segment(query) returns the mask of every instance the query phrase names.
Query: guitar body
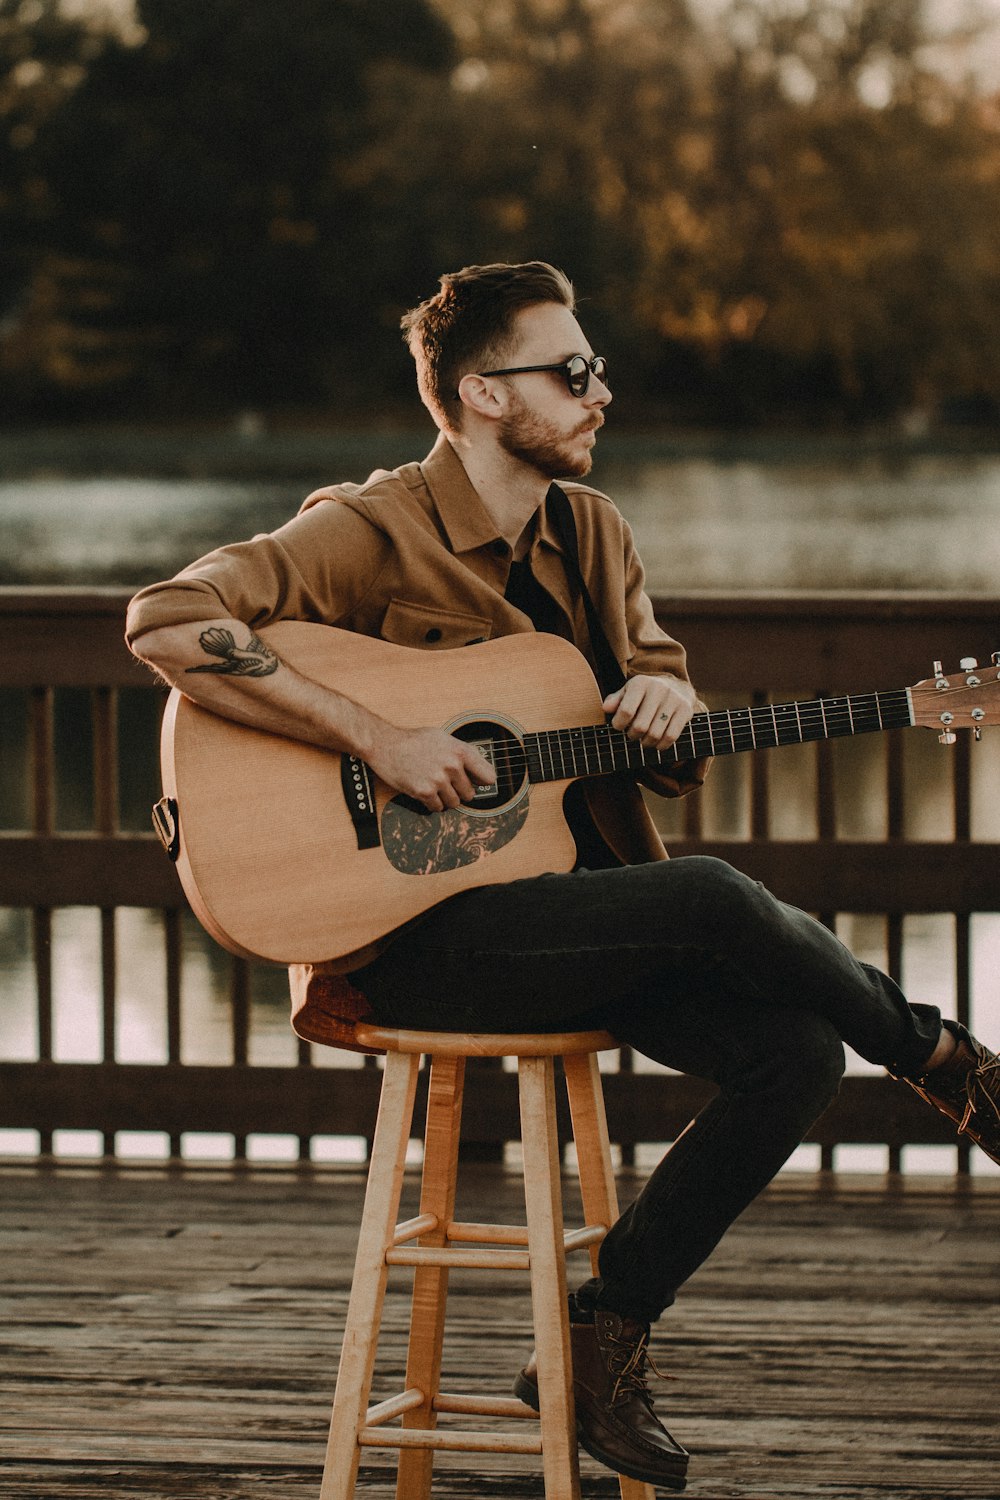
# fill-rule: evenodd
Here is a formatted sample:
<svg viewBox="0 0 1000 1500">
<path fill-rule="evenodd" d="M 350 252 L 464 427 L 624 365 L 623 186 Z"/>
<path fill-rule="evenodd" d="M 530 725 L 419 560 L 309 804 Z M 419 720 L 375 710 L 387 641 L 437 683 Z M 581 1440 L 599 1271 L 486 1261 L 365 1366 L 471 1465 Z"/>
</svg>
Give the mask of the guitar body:
<svg viewBox="0 0 1000 1500">
<path fill-rule="evenodd" d="M 566 781 L 529 785 L 519 742 L 522 733 L 604 723 L 600 692 L 587 662 L 573 645 L 555 636 L 526 633 L 449 651 L 411 649 L 321 625 L 288 621 L 258 633 L 288 664 L 403 727 L 437 725 L 460 737 L 498 744 L 498 786 L 475 805 L 433 814 L 371 778 L 379 836 L 373 847 L 361 848 L 348 804 L 351 774 L 363 769 L 349 759 L 346 787 L 339 754 L 243 726 L 205 710 L 175 689 L 169 698 L 160 745 L 164 796 L 176 800 L 179 841 L 176 866 L 193 911 L 210 934 L 232 953 L 283 963 L 345 959 L 461 890 L 573 867 L 577 853 L 562 811 Z"/>
</svg>

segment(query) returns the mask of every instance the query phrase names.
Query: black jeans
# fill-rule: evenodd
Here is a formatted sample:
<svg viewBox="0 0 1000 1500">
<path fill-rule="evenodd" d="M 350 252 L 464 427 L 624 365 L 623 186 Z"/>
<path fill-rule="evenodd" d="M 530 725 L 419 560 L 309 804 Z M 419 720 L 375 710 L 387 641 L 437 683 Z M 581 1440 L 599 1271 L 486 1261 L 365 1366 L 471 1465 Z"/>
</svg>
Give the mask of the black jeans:
<svg viewBox="0 0 1000 1500">
<path fill-rule="evenodd" d="M 940 1037 L 940 1014 L 933 1006 L 909 1005 L 892 979 L 858 960 L 824 927 L 723 862 L 710 857 L 694 856 L 637 866 L 549 875 L 463 893 L 432 911 L 356 977 L 381 1022 L 431 1029 L 485 1031 L 605 1028 L 652 1059 L 718 1084 L 719 1092 L 674 1144 L 601 1245 L 600 1275 L 579 1289 L 577 1300 L 652 1322 L 673 1299 L 677 1290 L 710 1253 L 733 1220 L 771 1179 L 836 1093 L 844 1066 L 843 1043 L 894 1072 L 919 1074 Z"/>
</svg>

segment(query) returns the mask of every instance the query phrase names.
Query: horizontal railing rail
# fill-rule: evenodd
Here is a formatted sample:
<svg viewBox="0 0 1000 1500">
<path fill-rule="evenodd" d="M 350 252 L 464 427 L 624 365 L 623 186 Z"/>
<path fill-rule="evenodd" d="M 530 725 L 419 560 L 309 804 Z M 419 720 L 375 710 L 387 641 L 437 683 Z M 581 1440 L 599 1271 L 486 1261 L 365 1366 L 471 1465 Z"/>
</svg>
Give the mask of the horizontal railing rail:
<svg viewBox="0 0 1000 1500">
<path fill-rule="evenodd" d="M 122 645 L 125 589 L 0 589 L 0 914 L 9 923 L 0 958 L 0 1014 L 19 1018 L 0 1031 L 0 1130 L 34 1130 L 45 1154 L 59 1131 L 97 1131 L 109 1156 L 121 1132 L 159 1131 L 177 1156 L 188 1132 L 222 1132 L 240 1158 L 255 1134 L 292 1136 L 307 1160 L 318 1136 L 370 1136 L 380 1076 L 376 1065 L 278 1038 L 283 983 L 280 974 L 221 953 L 195 930 L 174 871 L 147 821 L 157 790 L 156 742 L 164 691 Z M 946 749 L 923 730 L 747 755 L 717 765 L 702 794 L 653 808 L 673 855 L 709 853 L 726 859 L 833 927 L 855 921 L 894 977 L 903 979 L 915 920 L 946 934 L 946 962 L 936 966 L 941 997 L 959 1019 L 974 1021 L 977 923 L 1000 910 L 1000 826 L 993 795 L 1000 744 L 971 745 L 968 734 Z M 657 616 L 687 647 L 694 676 L 711 707 L 904 687 L 970 655 L 986 662 L 1000 645 L 1000 599 L 927 594 L 687 593 L 656 599 Z M 947 1124 L 883 1076 L 852 1076 L 810 1136 L 830 1168 L 838 1146 L 859 1143 L 888 1146 L 888 1167 L 897 1171 L 905 1146 L 953 1141 Z M 709 1091 L 700 1081 L 649 1071 L 626 1051 L 606 1078 L 611 1132 L 628 1156 L 637 1143 L 674 1139 Z M 487 1069 L 469 1098 L 468 1139 L 493 1146 L 516 1134 L 517 1109 L 510 1075 Z M 157 995 L 156 1060 L 137 1055 L 122 1030 L 145 986 Z M 134 908 L 145 912 L 148 975 L 123 985 L 130 954 L 120 915 Z M 63 914 L 82 910 L 93 918 L 92 960 L 77 974 L 78 953 L 67 958 Z M 68 1041 L 75 1007 L 94 1019 L 83 1056 Z M 215 1053 L 206 1062 L 199 1020 L 211 1011 Z M 259 1052 L 261 1017 L 281 1065 Z M 967 1170 L 968 1155 L 958 1147 L 956 1167 Z"/>
</svg>

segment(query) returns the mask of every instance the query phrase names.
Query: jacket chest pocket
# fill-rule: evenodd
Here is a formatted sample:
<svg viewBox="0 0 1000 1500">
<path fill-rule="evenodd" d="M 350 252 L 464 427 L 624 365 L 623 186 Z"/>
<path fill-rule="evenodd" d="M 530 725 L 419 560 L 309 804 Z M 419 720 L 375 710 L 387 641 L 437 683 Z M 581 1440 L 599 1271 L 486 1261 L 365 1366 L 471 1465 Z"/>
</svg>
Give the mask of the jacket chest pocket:
<svg viewBox="0 0 1000 1500">
<path fill-rule="evenodd" d="M 492 622 L 488 617 L 419 604 L 394 598 L 390 602 L 382 622 L 381 638 L 396 644 L 423 649 L 451 649 L 479 642 L 491 638 Z"/>
</svg>

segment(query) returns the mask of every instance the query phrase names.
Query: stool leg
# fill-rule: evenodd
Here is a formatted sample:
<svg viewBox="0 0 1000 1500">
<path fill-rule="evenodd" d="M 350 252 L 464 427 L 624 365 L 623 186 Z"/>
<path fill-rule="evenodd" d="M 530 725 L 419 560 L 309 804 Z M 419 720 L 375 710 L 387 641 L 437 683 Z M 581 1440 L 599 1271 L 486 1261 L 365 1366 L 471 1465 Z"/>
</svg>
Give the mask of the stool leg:
<svg viewBox="0 0 1000 1500">
<path fill-rule="evenodd" d="M 439 1227 L 420 1236 L 421 1246 L 444 1246 L 454 1213 L 465 1068 L 465 1058 L 441 1055 L 432 1059 L 428 1094 L 420 1214 L 435 1214 Z M 439 1390 L 449 1273 L 447 1267 L 421 1266 L 415 1268 L 405 1388 L 424 1392 L 424 1403 L 404 1414 L 402 1427 L 435 1428 L 437 1417 L 433 1404 Z M 397 1500 L 427 1500 L 431 1490 L 433 1449 L 401 1449 L 397 1474 Z"/>
<path fill-rule="evenodd" d="M 525 1199 L 529 1246 L 530 1276 L 537 1359 L 545 1500 L 580 1500 L 580 1489 L 568 1317 L 559 1151 L 556 1121 L 553 1058 L 519 1058 L 519 1080 Z"/>
<path fill-rule="evenodd" d="M 610 1227 L 618 1217 L 618 1204 L 614 1169 L 611 1157 L 605 1106 L 597 1055 L 593 1053 L 578 1053 L 564 1057 L 563 1063 L 577 1156 L 584 1222 Z M 592 1274 L 598 1274 L 599 1245 L 590 1248 Z"/>
<path fill-rule="evenodd" d="M 387 1055 L 375 1134 L 371 1152 L 366 1193 L 319 1500 L 352 1500 L 360 1457 L 358 1434 L 364 1423 L 372 1379 L 388 1271 L 384 1256 L 395 1232 L 420 1059 L 415 1055 L 395 1053 Z"/>
<path fill-rule="evenodd" d="M 618 1200 L 610 1147 L 603 1090 L 596 1053 L 580 1053 L 566 1056 L 563 1060 L 577 1155 L 584 1219 L 587 1224 L 602 1224 L 610 1228 L 618 1216 Z M 621 1500 L 655 1500 L 655 1490 L 651 1484 L 619 1475 Z M 593 1274 L 597 1275 L 599 1246 L 594 1245 L 590 1251 Z"/>
</svg>

